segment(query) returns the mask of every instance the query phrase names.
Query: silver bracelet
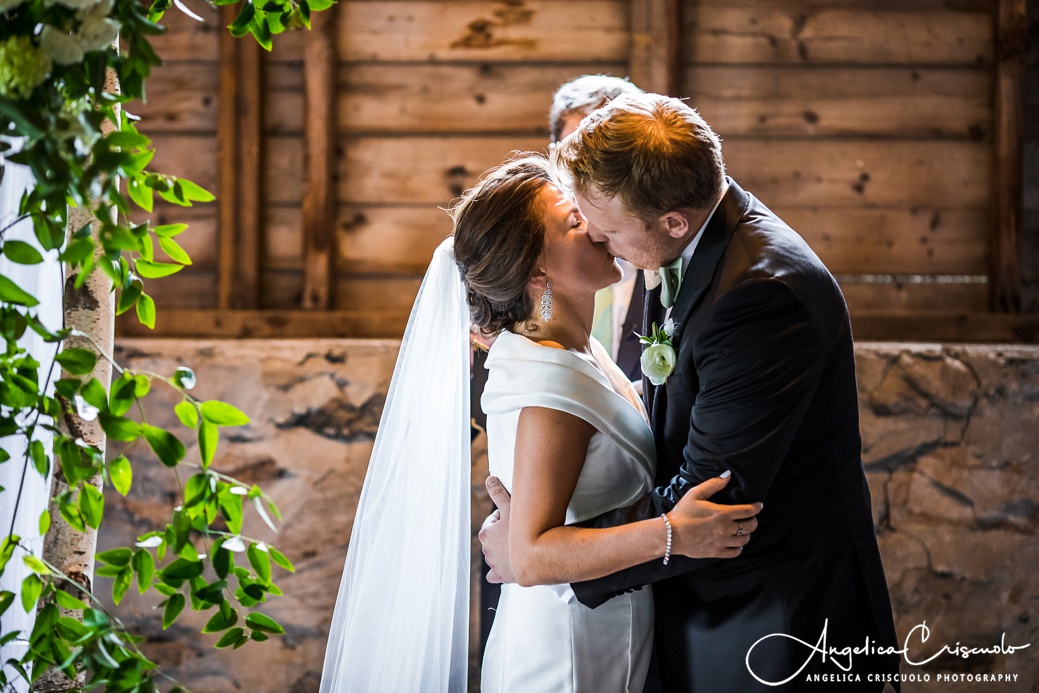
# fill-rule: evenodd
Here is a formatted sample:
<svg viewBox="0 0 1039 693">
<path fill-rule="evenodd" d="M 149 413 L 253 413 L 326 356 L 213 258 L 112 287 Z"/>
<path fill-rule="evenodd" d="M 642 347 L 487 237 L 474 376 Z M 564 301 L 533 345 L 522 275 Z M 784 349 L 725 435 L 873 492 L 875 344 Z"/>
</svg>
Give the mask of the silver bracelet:
<svg viewBox="0 0 1039 693">
<path fill-rule="evenodd" d="M 663 561 L 663 565 L 668 565 L 670 557 L 672 545 L 672 526 L 665 512 L 661 516 L 666 526 L 666 546 Z"/>
</svg>

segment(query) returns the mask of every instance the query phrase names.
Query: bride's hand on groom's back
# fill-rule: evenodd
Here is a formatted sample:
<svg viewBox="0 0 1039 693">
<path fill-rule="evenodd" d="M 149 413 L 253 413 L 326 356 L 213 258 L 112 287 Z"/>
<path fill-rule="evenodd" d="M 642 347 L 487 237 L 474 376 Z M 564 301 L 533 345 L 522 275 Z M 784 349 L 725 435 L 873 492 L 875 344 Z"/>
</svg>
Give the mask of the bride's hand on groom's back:
<svg viewBox="0 0 1039 693">
<path fill-rule="evenodd" d="M 733 558 L 739 556 L 758 525 L 756 517 L 763 507 L 762 503 L 735 505 L 722 505 L 710 502 L 709 498 L 726 487 L 731 476 L 710 478 L 689 490 L 667 515 L 673 527 L 672 552 L 693 558 Z"/>
<path fill-rule="evenodd" d="M 511 497 L 498 478 L 491 475 L 486 481 L 488 493 L 498 509 L 486 518 L 478 535 L 481 542 L 485 560 L 490 568 L 487 579 L 491 583 L 515 583 L 516 581 L 511 568 L 508 537 L 511 506 Z"/>
</svg>

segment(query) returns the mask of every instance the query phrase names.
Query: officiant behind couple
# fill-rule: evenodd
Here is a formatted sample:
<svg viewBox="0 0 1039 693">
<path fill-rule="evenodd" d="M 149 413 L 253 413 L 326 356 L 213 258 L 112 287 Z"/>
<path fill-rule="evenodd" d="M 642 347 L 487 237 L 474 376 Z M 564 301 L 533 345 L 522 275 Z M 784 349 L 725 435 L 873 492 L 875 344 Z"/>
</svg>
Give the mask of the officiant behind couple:
<svg viewBox="0 0 1039 693">
<path fill-rule="evenodd" d="M 405 334 L 356 517 L 323 669 L 321 691 L 462 691 L 467 667 L 469 494 L 467 349 L 470 316 L 483 330 L 500 332 L 488 357 L 489 378 L 482 404 L 488 415 L 489 462 L 502 519 L 481 531 L 489 563 L 505 584 L 484 661 L 482 688 L 486 691 L 642 691 L 655 631 L 661 681 L 667 691 L 735 691 L 804 689 L 804 674 L 842 672 L 831 657 L 811 657 L 792 638 L 814 643 L 825 626 L 833 647 L 894 644 L 893 626 L 861 463 L 851 337 L 846 308 L 834 280 L 800 238 L 758 201 L 725 176 L 719 140 L 702 119 L 682 102 L 656 95 L 622 96 L 590 116 L 555 152 L 558 175 L 537 155 L 508 162 L 487 175 L 454 211 L 455 234 L 436 251 Z M 647 320 L 674 325 L 644 387 L 649 416 L 629 382 L 590 335 L 595 291 L 618 279 L 615 254 L 646 270 L 671 264 L 673 273 L 646 295 Z M 865 653 L 846 664 L 864 677 L 895 671 L 898 661 Z"/>
</svg>

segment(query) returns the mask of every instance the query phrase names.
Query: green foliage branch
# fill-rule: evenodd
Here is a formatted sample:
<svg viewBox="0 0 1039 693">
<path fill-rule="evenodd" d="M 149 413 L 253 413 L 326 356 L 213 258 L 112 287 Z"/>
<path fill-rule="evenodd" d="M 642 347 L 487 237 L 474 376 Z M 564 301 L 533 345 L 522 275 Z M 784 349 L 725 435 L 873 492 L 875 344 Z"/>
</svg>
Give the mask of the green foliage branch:
<svg viewBox="0 0 1039 693">
<path fill-rule="evenodd" d="M 85 676 L 86 690 L 128 691 L 185 690 L 162 673 L 136 646 L 142 641 L 113 612 L 130 588 L 162 595 L 162 628 L 171 627 L 186 608 L 213 612 L 201 632 L 219 634 L 215 647 L 236 647 L 283 633 L 283 627 L 256 607 L 282 592 L 273 580 L 273 567 L 293 572 L 291 561 L 275 548 L 241 533 L 247 504 L 273 530 L 278 507 L 258 486 L 242 483 L 211 468 L 221 428 L 246 425 L 249 417 L 228 403 L 193 398 L 194 373 L 185 367 L 168 376 L 123 368 L 99 349 L 61 348 L 68 337 L 90 338 L 71 329 L 50 330 L 39 320 L 39 298 L 0 273 L 0 329 L 6 344 L 0 359 L 0 437 L 21 436 L 27 443 L 21 471 L 47 477 L 55 459 L 70 488 L 54 500 L 64 523 L 81 532 L 102 526 L 105 502 L 96 480 L 126 496 L 132 489 L 133 469 L 127 454 L 133 446 L 146 446 L 160 463 L 174 471 L 193 470 L 181 485 L 181 500 L 162 529 L 142 534 L 133 547 L 118 547 L 98 554 L 96 575 L 113 579 L 110 603 L 34 555 L 10 529 L 0 542 L 0 575 L 17 554 L 31 571 L 18 593 L 0 590 L 0 618 L 9 608 L 38 609 L 25 656 L 5 663 L 30 683 L 54 666 L 71 678 Z M 79 289 L 95 271 L 105 273 L 117 293 L 117 314 L 134 309 L 141 323 L 154 328 L 157 311 L 144 283 L 178 272 L 192 261 L 176 239 L 187 225 L 131 221 L 134 207 L 152 214 L 155 196 L 181 207 L 213 200 L 213 195 L 190 180 L 150 170 L 155 151 L 126 106 L 145 98 L 145 86 L 152 69 L 162 63 L 150 40 L 165 31 L 161 20 L 172 4 L 191 14 L 178 0 L 153 0 L 150 6 L 134 0 L 0 0 L 0 158 L 30 167 L 36 184 L 22 196 L 16 218 L 0 221 L 0 253 L 16 264 L 42 263 L 45 253 L 56 253 Z M 311 12 L 328 8 L 333 0 L 214 0 L 213 5 L 242 5 L 229 30 L 235 37 L 248 34 L 269 51 L 273 35 L 310 24 Z M 197 437 L 198 462 L 190 461 L 179 436 L 147 421 L 141 402 L 155 384 L 174 388 L 181 397 L 174 410 L 186 434 Z M 98 421 L 108 438 L 127 447 L 107 461 L 100 449 L 64 433 L 55 422 L 71 416 Z M 61 377 L 55 379 L 54 365 L 41 380 L 40 363 L 18 344 L 29 329 L 54 346 Z M 118 374 L 108 389 L 90 375 L 99 357 L 108 359 Z M 92 222 L 68 234 L 69 208 L 92 208 Z M 38 246 L 5 236 L 21 220 L 30 220 Z M 51 455 L 34 435 L 42 427 L 54 437 Z M 41 534 L 47 533 L 52 518 L 46 509 L 38 520 Z M 0 634 L 0 645 L 21 636 L 14 631 Z M 19 463 L 0 448 L 0 463 Z M 106 90 L 106 80 L 114 77 L 120 88 Z M 0 690 L 12 683 L 0 674 Z M 21 503 L 21 484 L 14 502 Z"/>
</svg>

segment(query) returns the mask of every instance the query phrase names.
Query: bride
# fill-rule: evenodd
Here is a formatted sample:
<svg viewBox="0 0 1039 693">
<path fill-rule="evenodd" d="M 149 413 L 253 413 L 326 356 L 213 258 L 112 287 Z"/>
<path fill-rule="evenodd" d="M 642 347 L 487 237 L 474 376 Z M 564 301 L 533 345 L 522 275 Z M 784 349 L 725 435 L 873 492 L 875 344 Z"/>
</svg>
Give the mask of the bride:
<svg viewBox="0 0 1039 693">
<path fill-rule="evenodd" d="M 719 506 L 705 500 L 728 482 L 715 478 L 688 492 L 667 516 L 607 529 L 586 529 L 571 525 L 632 502 L 652 487 L 656 449 L 641 401 L 630 383 L 590 334 L 595 292 L 620 278 L 614 258 L 589 239 L 581 213 L 552 177 L 545 157 L 525 154 L 490 171 L 453 210 L 455 233 L 437 249 L 418 295 L 399 354 L 358 508 L 328 643 L 320 690 L 324 693 L 362 690 L 374 693 L 462 691 L 466 689 L 470 530 L 468 358 L 470 320 L 486 334 L 498 335 L 487 358 L 489 376 L 482 404 L 487 415 L 489 468 L 512 494 L 510 557 L 519 584 L 504 586 L 483 662 L 483 692 L 641 691 L 648 667 L 653 623 L 652 593 L 647 588 L 624 594 L 593 610 L 576 602 L 566 583 L 597 578 L 634 565 L 679 554 L 694 557 L 735 557 L 756 526 L 757 505 Z"/>
</svg>

